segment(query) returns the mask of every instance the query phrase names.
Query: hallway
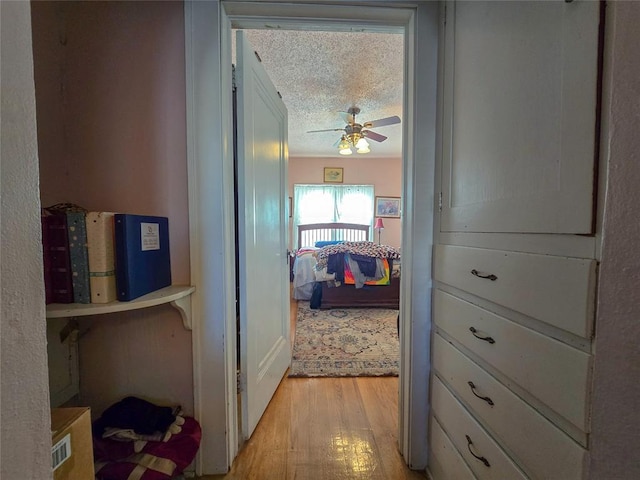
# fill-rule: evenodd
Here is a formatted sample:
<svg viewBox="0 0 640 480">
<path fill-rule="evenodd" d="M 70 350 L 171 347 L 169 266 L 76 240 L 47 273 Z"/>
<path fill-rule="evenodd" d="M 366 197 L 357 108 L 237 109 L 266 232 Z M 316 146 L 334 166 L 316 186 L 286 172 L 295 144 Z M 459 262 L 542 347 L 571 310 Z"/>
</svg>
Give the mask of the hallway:
<svg viewBox="0 0 640 480">
<path fill-rule="evenodd" d="M 425 479 L 424 473 L 410 471 L 404 463 L 397 446 L 397 377 L 359 377 L 355 378 L 287 378 L 283 380 L 249 442 L 244 446 L 227 475 L 205 476 L 203 480 L 226 479 L 302 480 L 377 479 L 384 480 Z"/>
<path fill-rule="evenodd" d="M 418 480 L 427 478 L 424 473 L 409 470 L 398 450 L 398 377 L 292 378 L 284 377 L 250 440 L 241 450 L 228 474 L 201 477 L 201 480 L 361 480 Z M 295 320 L 297 316 L 297 301 L 290 296 L 291 337 L 292 347 L 295 334 Z"/>
</svg>

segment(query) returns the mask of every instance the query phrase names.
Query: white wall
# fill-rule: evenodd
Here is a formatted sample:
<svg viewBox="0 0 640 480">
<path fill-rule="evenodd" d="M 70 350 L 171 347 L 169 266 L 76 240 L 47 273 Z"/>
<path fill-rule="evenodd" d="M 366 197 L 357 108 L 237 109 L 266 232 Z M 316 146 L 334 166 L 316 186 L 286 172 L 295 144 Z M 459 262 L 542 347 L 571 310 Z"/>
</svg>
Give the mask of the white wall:
<svg viewBox="0 0 640 480">
<path fill-rule="evenodd" d="M 35 101 L 31 39 L 30 2 L 0 2 L 1 30 L 1 68 L 2 72 L 1 93 L 1 205 L 1 269 L 2 294 L 1 341 L 1 458 L 0 477 L 7 479 L 48 479 L 52 478 L 50 450 L 51 446 L 44 305 L 44 291 L 41 253 Z"/>
<path fill-rule="evenodd" d="M 609 151 L 606 189 L 604 209 L 604 217 L 596 326 L 596 351 L 594 373 L 594 392 L 592 408 L 592 433 L 590 478 L 594 480 L 605 479 L 640 479 L 640 220 L 640 68 L 640 57 L 637 49 L 640 44 L 640 2 L 609 2 L 607 8 L 605 84 L 610 85 L 608 98 L 604 98 L 604 105 L 609 105 L 609 111 L 603 111 L 603 120 L 608 127 L 608 137 L 602 139 Z"/>
</svg>

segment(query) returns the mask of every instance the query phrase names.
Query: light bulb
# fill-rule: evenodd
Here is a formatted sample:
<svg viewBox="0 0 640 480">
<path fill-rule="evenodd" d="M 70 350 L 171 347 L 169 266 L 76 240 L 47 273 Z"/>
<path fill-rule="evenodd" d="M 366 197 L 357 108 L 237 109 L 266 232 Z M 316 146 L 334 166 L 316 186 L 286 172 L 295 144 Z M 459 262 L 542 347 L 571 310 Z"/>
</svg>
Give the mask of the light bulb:
<svg viewBox="0 0 640 480">
<path fill-rule="evenodd" d="M 340 148 L 339 153 L 342 155 L 350 155 L 353 153 L 351 149 L 347 144 L 346 148 Z"/>
<path fill-rule="evenodd" d="M 357 149 L 357 153 L 362 154 L 367 153 L 371 152 L 370 151 L 368 144 L 363 147 Z"/>
<path fill-rule="evenodd" d="M 362 150 L 371 151 L 368 149 L 369 145 L 367 141 L 366 141 L 364 137 L 361 137 L 357 142 L 355 145 L 359 152 Z M 362 153 L 367 153 L 365 152 L 361 152 Z"/>
</svg>

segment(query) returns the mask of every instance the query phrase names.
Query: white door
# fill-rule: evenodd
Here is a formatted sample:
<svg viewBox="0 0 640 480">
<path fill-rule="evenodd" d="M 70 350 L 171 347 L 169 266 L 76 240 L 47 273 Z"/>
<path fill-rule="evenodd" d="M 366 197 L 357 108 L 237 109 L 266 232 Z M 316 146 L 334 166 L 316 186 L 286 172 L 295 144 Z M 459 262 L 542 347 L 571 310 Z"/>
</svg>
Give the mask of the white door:
<svg viewBox="0 0 640 480">
<path fill-rule="evenodd" d="M 284 104 L 261 64 L 257 55 L 240 30 L 237 34 L 237 63 L 236 78 L 238 105 L 238 184 L 240 288 L 240 361 L 242 396 L 242 434 L 245 439 L 250 437 L 290 364 L 289 321 L 289 292 L 287 254 L 288 219 L 286 215 L 285 202 L 287 195 L 287 112 Z"/>
<path fill-rule="evenodd" d="M 443 138 L 442 203 L 441 231 L 464 232 L 592 233 L 594 152 L 596 130 L 599 2 L 487 2 L 447 2 L 446 21 Z"/>
</svg>

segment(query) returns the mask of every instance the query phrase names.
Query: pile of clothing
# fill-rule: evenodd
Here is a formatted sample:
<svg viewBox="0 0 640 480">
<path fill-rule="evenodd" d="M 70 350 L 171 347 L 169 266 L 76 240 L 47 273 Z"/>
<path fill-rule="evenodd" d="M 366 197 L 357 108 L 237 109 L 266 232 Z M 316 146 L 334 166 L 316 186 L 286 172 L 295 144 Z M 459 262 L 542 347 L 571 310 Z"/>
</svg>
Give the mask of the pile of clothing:
<svg viewBox="0 0 640 480">
<path fill-rule="evenodd" d="M 145 400 L 130 396 L 109 407 L 93 424 L 93 432 L 95 471 L 97 480 L 166 480 L 182 473 L 193 460 L 199 448 L 201 437 L 201 428 L 195 419 L 183 415 L 180 407 L 159 406 Z"/>
<path fill-rule="evenodd" d="M 390 273 L 393 269 L 393 259 L 400 259 L 400 252 L 394 247 L 362 241 L 364 242 L 344 242 L 324 247 L 317 253 L 317 262 L 316 269 L 326 268 L 327 274 L 335 274 L 334 280 L 337 286 L 343 283 L 348 284 L 354 284 L 357 289 L 361 288 L 365 285 L 390 285 Z"/>
</svg>

